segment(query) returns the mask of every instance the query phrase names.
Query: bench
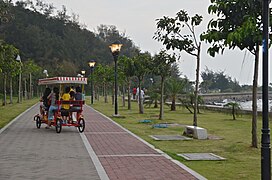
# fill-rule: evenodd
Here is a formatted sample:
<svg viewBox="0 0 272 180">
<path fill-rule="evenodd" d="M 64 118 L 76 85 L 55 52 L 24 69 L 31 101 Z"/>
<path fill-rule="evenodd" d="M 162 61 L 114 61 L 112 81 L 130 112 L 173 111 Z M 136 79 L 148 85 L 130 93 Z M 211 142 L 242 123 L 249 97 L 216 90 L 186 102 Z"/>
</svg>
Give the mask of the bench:
<svg viewBox="0 0 272 180">
<path fill-rule="evenodd" d="M 207 134 L 207 130 L 203 128 L 195 126 L 186 126 L 185 129 L 184 134 L 187 135 L 192 136 L 197 139 L 206 139 L 208 138 Z"/>
<path fill-rule="evenodd" d="M 80 112 L 82 111 L 82 107 L 85 103 L 85 101 L 81 100 L 58 100 L 57 103 L 59 106 L 65 104 L 69 104 L 71 106 L 70 109 L 59 109 L 60 112 Z"/>
<path fill-rule="evenodd" d="M 59 105 L 64 104 L 76 105 L 81 106 L 86 103 L 84 102 L 86 101 L 80 100 L 57 100 L 57 104 Z"/>
</svg>

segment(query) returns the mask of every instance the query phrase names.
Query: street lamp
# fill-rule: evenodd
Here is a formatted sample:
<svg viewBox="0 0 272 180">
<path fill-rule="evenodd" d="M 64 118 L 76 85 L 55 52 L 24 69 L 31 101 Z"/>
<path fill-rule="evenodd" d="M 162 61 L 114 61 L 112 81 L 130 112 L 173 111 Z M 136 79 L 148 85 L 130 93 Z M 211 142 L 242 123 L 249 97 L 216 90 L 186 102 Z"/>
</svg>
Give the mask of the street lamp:
<svg viewBox="0 0 272 180">
<path fill-rule="evenodd" d="M 17 61 L 20 63 L 20 67 L 19 72 L 20 70 L 19 74 L 19 78 L 18 91 L 18 101 L 16 102 L 20 103 L 21 101 L 21 81 L 22 77 L 21 70 L 22 70 L 21 67 L 21 59 L 19 53 L 16 58 L 16 62 Z"/>
<path fill-rule="evenodd" d="M 90 71 L 91 75 L 91 104 L 93 104 L 93 69 L 95 65 L 96 62 L 93 60 L 92 59 L 89 63 L 90 69 L 91 73 Z"/>
<path fill-rule="evenodd" d="M 117 86 L 118 88 L 117 83 L 117 62 L 118 58 L 122 45 L 119 41 L 117 41 L 113 43 L 109 46 L 111 50 L 113 57 L 114 57 L 115 69 L 114 73 L 115 77 L 115 101 L 114 99 L 115 103 L 115 112 L 114 116 L 119 116 L 118 111 L 117 93 Z"/>
<path fill-rule="evenodd" d="M 270 139 L 269 118 L 269 114 L 268 103 L 269 105 L 268 96 L 268 78 L 269 70 L 268 72 L 269 62 L 268 53 L 269 41 L 268 43 L 269 37 L 269 19 L 270 13 L 269 6 L 270 0 L 263 0 L 263 15 L 262 19 L 263 23 L 263 45 L 262 43 L 263 51 L 263 76 L 262 97 L 263 101 L 262 106 L 262 119 L 263 127 L 262 125 L 261 148 L 261 179 L 264 180 L 270 180 L 271 178 L 271 158 L 270 143 Z"/>
<path fill-rule="evenodd" d="M 84 78 L 86 71 L 84 70 L 82 70 L 81 73 L 83 76 Z"/>
<path fill-rule="evenodd" d="M 46 78 L 49 76 L 48 73 L 49 72 L 45 69 L 46 70 L 43 70 L 44 75 L 45 73 Z"/>
</svg>

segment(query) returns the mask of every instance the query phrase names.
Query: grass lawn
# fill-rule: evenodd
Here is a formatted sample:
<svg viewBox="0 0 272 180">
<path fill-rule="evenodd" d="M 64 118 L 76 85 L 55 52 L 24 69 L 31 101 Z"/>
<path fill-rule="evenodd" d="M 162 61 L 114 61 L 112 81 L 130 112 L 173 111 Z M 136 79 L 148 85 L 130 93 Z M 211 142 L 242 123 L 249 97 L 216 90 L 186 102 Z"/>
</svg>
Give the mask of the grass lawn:
<svg viewBox="0 0 272 180">
<path fill-rule="evenodd" d="M 0 128 L 4 127 L 4 126 L 20 114 L 33 105 L 38 102 L 40 101 L 38 100 L 40 99 L 36 98 L 29 100 L 23 100 L 22 103 L 17 103 L 17 98 L 13 98 L 13 104 L 8 104 L 5 106 L 0 105 Z M 2 101 L 2 100 L 0 101 L 1 103 Z M 9 103 L 9 100 L 8 101 Z"/>
<path fill-rule="evenodd" d="M 180 126 L 176 126 L 165 128 L 152 128 L 152 124 L 159 123 L 177 123 L 183 125 L 192 125 L 193 121 L 193 114 L 191 114 L 185 109 L 181 108 L 177 108 L 177 111 L 171 113 L 170 108 L 165 107 L 165 113 L 164 120 L 158 120 L 159 108 L 155 109 L 153 107 L 149 108 L 145 108 L 144 114 L 139 114 L 137 105 L 134 101 L 132 105 L 132 110 L 127 110 L 127 107 L 121 107 L 121 101 L 119 101 L 119 114 L 126 117 L 124 118 L 113 118 L 111 114 L 114 114 L 114 106 L 110 103 L 104 103 L 101 97 L 101 101 L 95 101 L 92 107 L 110 117 L 119 124 L 128 129 L 157 148 L 165 152 L 175 159 L 180 161 L 187 166 L 209 179 L 241 179 L 252 180 L 261 179 L 260 173 L 261 169 L 260 138 L 261 140 L 261 116 L 258 121 L 259 145 L 258 149 L 250 147 L 251 143 L 251 116 L 246 115 L 237 117 L 237 120 L 232 120 L 232 115 L 207 111 L 202 111 L 198 116 L 198 126 L 208 129 L 208 135 L 223 138 L 219 140 L 197 140 L 197 139 L 186 141 L 155 141 L 148 135 L 183 135 L 184 127 Z M 176 155 L 182 153 L 192 153 L 194 152 L 213 153 L 227 159 L 223 161 L 188 161 Z M 139 123 L 139 121 L 144 119 L 154 120 L 150 123 Z"/>
</svg>

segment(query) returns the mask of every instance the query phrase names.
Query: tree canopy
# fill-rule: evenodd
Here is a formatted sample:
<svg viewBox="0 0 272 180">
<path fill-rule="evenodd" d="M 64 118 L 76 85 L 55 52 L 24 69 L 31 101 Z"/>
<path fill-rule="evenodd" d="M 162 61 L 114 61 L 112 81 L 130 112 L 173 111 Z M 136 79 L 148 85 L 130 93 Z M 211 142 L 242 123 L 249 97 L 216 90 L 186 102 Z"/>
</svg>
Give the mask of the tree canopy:
<svg viewBox="0 0 272 180">
<path fill-rule="evenodd" d="M 108 47 L 112 42 L 118 39 L 124 45 L 122 49 L 121 55 L 125 54 L 126 56 L 131 57 L 133 53 L 138 52 L 138 48 L 134 44 L 124 33 L 119 32 L 115 26 L 102 25 L 98 28 L 97 33 L 90 31 L 77 23 L 78 16 L 74 14 L 69 15 L 64 5 L 61 10 L 58 10 L 55 14 L 53 4 L 47 4 L 42 1 L 37 1 L 34 3 L 31 1 L 20 1 L 14 5 L 10 3 L 8 9 L 13 18 L 5 23 L 5 26 L 1 26 L 0 31 L 0 38 L 19 49 L 22 60 L 31 59 L 40 66 L 48 70 L 50 75 L 59 75 L 74 76 L 78 74 L 82 69 L 86 69 L 87 65 L 90 60 L 95 60 L 101 64 L 109 64 L 113 61 L 111 53 Z M 6 19 L 4 15 L 2 20 Z"/>
</svg>

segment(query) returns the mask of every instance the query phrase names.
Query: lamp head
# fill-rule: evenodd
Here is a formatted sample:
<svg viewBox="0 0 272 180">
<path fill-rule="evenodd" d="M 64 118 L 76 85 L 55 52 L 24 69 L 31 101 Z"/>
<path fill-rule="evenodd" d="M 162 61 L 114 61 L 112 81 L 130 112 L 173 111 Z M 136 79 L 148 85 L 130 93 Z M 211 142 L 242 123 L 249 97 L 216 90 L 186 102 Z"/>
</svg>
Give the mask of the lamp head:
<svg viewBox="0 0 272 180">
<path fill-rule="evenodd" d="M 21 62 L 21 59 L 19 53 L 16 58 L 16 62 L 17 61 Z"/>
<path fill-rule="evenodd" d="M 82 70 L 81 73 L 83 75 L 85 75 L 86 71 L 84 70 Z"/>
<path fill-rule="evenodd" d="M 97 63 L 93 60 L 92 59 L 89 63 L 89 65 L 92 69 L 95 65 Z"/>
<path fill-rule="evenodd" d="M 120 41 L 116 41 L 109 46 L 113 55 L 118 55 L 120 51 L 123 44 L 120 43 Z"/>
<path fill-rule="evenodd" d="M 45 68 L 45 70 L 43 70 L 43 72 L 46 76 L 47 78 L 48 76 L 48 72 Z"/>
</svg>

